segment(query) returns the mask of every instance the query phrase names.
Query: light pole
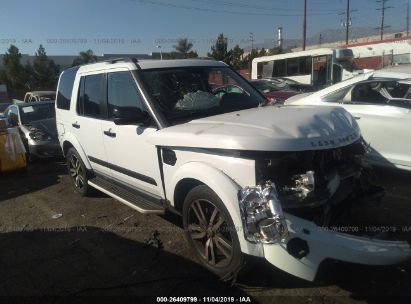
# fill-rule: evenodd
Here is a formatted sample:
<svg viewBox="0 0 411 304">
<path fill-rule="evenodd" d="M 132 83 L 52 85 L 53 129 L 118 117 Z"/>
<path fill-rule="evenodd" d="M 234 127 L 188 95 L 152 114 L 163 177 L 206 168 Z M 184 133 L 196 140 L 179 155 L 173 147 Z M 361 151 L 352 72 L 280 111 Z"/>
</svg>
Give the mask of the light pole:
<svg viewBox="0 0 411 304">
<path fill-rule="evenodd" d="M 161 45 L 157 45 L 156 48 L 159 48 L 160 54 L 160 60 L 163 60 L 162 51 Z"/>
<path fill-rule="evenodd" d="M 251 51 L 253 51 L 253 47 L 254 37 L 254 33 L 252 32 L 250 32 L 251 47 Z"/>
</svg>

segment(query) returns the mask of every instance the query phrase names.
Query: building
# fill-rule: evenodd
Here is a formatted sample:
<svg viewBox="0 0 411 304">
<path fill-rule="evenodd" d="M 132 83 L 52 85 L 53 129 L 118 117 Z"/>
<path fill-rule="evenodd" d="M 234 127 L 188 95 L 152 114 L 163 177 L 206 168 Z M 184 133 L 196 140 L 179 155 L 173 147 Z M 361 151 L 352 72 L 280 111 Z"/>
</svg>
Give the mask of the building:
<svg viewBox="0 0 411 304">
<path fill-rule="evenodd" d="M 398 33 L 385 35 L 383 40 L 380 40 L 380 35 L 359 38 L 351 40 L 347 46 L 344 41 L 340 41 L 329 43 L 324 43 L 320 45 L 311 45 L 306 47 L 307 50 L 312 49 L 316 49 L 321 47 L 332 48 L 347 48 L 352 49 L 354 56 L 354 62 L 358 69 L 379 69 L 390 65 L 411 64 L 411 36 L 406 36 L 406 32 L 402 32 Z M 294 48 L 293 52 L 302 50 L 300 48 Z"/>
</svg>

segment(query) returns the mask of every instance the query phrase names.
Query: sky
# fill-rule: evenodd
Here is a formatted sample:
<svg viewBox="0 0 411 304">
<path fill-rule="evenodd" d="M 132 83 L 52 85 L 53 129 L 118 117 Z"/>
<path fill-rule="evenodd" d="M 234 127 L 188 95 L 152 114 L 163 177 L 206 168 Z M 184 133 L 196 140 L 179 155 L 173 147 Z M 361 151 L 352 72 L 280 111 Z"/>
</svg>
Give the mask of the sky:
<svg viewBox="0 0 411 304">
<path fill-rule="evenodd" d="M 5 53 L 10 44 L 16 45 L 22 54 L 34 54 L 41 43 L 44 46 L 48 55 L 77 55 L 80 51 L 92 49 L 95 54 L 147 54 L 161 50 L 165 52 L 171 51 L 179 38 L 188 38 L 193 44 L 193 49 L 204 57 L 221 32 L 228 38 L 229 49 L 238 44 L 242 47 L 250 46 L 252 37 L 255 44 L 272 41 L 274 46 L 278 27 L 282 26 L 284 39 L 297 38 L 302 37 L 302 27 L 304 0 L 116 0 L 0 0 L 0 53 Z M 325 29 L 342 29 L 340 21 L 344 16 L 338 14 L 345 12 L 346 0 L 307 0 L 307 38 Z M 382 5 L 374 0 L 350 0 L 353 26 L 376 27 L 380 25 L 381 11 L 375 10 Z M 392 7 L 385 11 L 385 24 L 397 29 L 406 29 L 406 10 L 408 0 L 386 0 L 386 6 Z"/>
</svg>

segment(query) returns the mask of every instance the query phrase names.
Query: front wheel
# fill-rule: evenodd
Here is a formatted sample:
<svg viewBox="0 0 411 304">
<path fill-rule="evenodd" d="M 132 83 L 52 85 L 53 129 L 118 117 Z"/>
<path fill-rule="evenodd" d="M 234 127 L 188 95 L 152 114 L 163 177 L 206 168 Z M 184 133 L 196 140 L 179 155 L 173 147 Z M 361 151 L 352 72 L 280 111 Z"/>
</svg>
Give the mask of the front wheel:
<svg viewBox="0 0 411 304">
<path fill-rule="evenodd" d="M 208 187 L 203 184 L 192 189 L 188 194 L 185 199 L 183 207 L 183 224 L 186 237 L 196 256 L 200 263 L 209 270 L 225 280 L 229 280 L 234 279 L 238 272 L 242 267 L 244 263 L 244 257 L 241 251 L 236 229 L 229 214 L 220 198 Z"/>
<path fill-rule="evenodd" d="M 70 148 L 67 154 L 67 161 L 68 173 L 70 177 L 74 190 L 82 196 L 86 196 L 89 192 L 90 188 L 88 184 L 87 170 L 80 156 L 74 148 Z"/>
</svg>

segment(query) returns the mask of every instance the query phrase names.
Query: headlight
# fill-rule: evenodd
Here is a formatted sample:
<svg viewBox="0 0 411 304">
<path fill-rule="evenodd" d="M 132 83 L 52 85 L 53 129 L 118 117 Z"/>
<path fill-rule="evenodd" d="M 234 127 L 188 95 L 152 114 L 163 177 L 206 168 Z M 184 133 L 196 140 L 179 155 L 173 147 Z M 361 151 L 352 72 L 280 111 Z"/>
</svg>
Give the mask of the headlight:
<svg viewBox="0 0 411 304">
<path fill-rule="evenodd" d="M 34 131 L 29 133 L 30 138 L 36 141 L 42 141 L 51 140 L 51 136 L 46 133 L 42 131 Z"/>
<path fill-rule="evenodd" d="M 271 243 L 284 242 L 288 235 L 288 230 L 276 189 L 274 183 L 267 181 L 265 185 L 261 186 L 249 187 L 244 188 L 240 193 L 240 209 L 243 222 L 245 236 L 248 241 L 254 242 Z"/>
</svg>

